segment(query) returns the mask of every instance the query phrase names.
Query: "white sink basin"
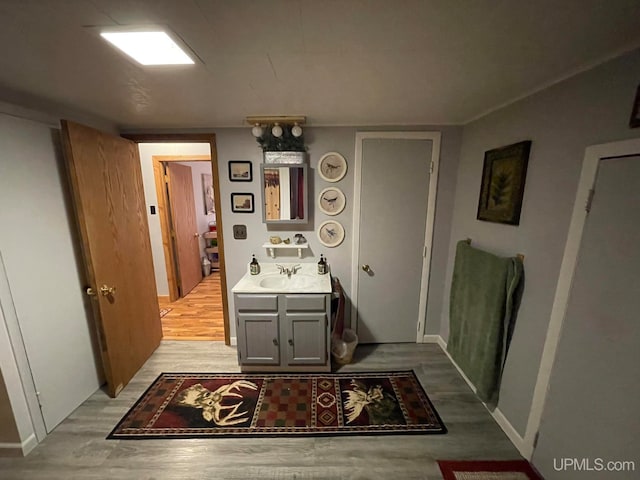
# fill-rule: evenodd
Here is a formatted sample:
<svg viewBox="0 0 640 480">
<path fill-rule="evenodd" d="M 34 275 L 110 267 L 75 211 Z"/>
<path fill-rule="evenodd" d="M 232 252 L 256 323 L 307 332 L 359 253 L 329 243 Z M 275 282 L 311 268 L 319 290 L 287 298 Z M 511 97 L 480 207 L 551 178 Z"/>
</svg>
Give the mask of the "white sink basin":
<svg viewBox="0 0 640 480">
<path fill-rule="evenodd" d="M 290 276 L 284 275 L 268 275 L 261 279 L 259 283 L 260 287 L 271 289 L 295 289 L 306 288 L 312 285 L 317 281 L 313 276 L 298 273 Z"/>
<path fill-rule="evenodd" d="M 294 264 L 277 264 L 264 262 L 261 266 L 261 272 L 257 275 L 251 275 L 249 270 L 232 289 L 233 293 L 331 293 L 331 286 L 330 275 L 319 275 L 317 272 L 317 265 L 313 262 L 302 262 Z M 291 269 L 296 268 L 296 273 L 290 276 L 279 273 L 280 267 L 289 268 Z"/>
</svg>

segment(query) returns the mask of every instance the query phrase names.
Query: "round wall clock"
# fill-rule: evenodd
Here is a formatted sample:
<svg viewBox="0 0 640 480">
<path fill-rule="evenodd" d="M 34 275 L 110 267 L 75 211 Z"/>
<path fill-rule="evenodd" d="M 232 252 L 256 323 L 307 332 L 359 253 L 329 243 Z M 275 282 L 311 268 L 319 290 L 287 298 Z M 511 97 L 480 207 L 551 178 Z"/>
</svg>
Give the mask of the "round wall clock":
<svg viewBox="0 0 640 480">
<path fill-rule="evenodd" d="M 346 175 L 347 169 L 347 163 L 344 157 L 340 153 L 334 152 L 329 152 L 321 157 L 318 163 L 318 172 L 321 178 L 329 182 L 336 182 L 342 179 Z"/>
<path fill-rule="evenodd" d="M 318 208 L 324 213 L 331 216 L 339 214 L 344 210 L 346 203 L 345 195 L 338 187 L 328 187 L 320 192 L 318 199 Z"/>
<path fill-rule="evenodd" d="M 344 229 L 340 223 L 334 220 L 328 220 L 319 225 L 317 234 L 321 243 L 327 247 L 335 247 L 341 244 L 344 239 L 345 233 Z"/>
</svg>

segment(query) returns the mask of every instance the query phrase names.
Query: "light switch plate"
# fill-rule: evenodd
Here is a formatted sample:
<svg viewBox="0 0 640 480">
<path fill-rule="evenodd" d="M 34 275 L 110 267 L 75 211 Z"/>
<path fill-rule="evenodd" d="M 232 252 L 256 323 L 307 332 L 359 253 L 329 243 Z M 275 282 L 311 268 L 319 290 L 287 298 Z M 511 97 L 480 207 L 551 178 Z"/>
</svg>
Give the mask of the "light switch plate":
<svg viewBox="0 0 640 480">
<path fill-rule="evenodd" d="M 233 233 L 234 239 L 247 239 L 247 230 L 246 225 L 233 225 Z"/>
</svg>

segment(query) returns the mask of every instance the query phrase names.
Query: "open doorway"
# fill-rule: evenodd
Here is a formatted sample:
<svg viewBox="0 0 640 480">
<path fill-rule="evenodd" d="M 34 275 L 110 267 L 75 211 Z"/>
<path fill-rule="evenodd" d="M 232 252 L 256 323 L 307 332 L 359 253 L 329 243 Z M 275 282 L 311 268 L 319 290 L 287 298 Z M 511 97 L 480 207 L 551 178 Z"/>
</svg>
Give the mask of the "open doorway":
<svg viewBox="0 0 640 480">
<path fill-rule="evenodd" d="M 224 340 L 224 328 L 220 276 L 219 248 L 211 160 L 209 155 L 153 155 L 152 158 L 167 282 L 169 295 L 158 295 L 164 340 Z"/>
<path fill-rule="evenodd" d="M 123 135 L 139 144 L 153 255 L 159 306 L 162 316 L 163 338 L 174 340 L 223 340 L 229 345 L 228 308 L 224 262 L 223 233 L 220 215 L 220 200 L 217 161 L 214 135 L 192 134 L 160 134 L 156 135 Z"/>
</svg>

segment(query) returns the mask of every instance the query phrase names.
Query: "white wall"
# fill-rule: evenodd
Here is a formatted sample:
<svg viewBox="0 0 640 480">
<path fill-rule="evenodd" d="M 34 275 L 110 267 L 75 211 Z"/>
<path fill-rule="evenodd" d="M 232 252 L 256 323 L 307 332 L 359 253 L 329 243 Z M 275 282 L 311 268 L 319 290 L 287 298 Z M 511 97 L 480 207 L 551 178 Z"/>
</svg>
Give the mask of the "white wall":
<svg viewBox="0 0 640 480">
<path fill-rule="evenodd" d="M 158 295 L 168 296 L 169 292 L 159 216 L 157 210 L 157 198 L 153 168 L 153 155 L 173 155 L 177 156 L 184 155 L 210 155 L 210 148 L 208 143 L 139 143 L 139 149 L 148 221 L 156 283 Z M 149 206 L 156 206 L 156 214 L 152 215 Z"/>
<path fill-rule="evenodd" d="M 230 313 L 232 319 L 234 309 L 231 289 L 244 274 L 253 253 L 260 262 L 273 262 L 261 246 L 274 233 L 286 238 L 302 232 L 309 242 L 310 248 L 301 261 L 292 253 L 278 257 L 278 261 L 303 262 L 317 262 L 320 254 L 325 254 L 330 265 L 333 275 L 340 279 L 347 298 L 351 297 L 351 258 L 353 238 L 353 211 L 355 136 L 356 131 L 386 130 L 382 128 L 326 127 L 306 127 L 304 132 L 311 175 L 309 194 L 310 220 L 308 225 L 288 226 L 266 226 L 262 221 L 262 202 L 259 177 L 262 153 L 249 128 L 215 130 L 218 154 L 225 256 Z M 438 195 L 436 212 L 431 282 L 427 315 L 427 332 L 437 332 L 439 328 L 443 285 L 449 239 L 450 220 L 455 188 L 455 177 L 461 137 L 461 127 L 408 127 L 403 129 L 396 127 L 389 130 L 429 130 L 442 132 L 442 144 Z M 347 200 L 345 210 L 335 218 L 341 222 L 345 229 L 345 241 L 337 248 L 327 248 L 317 240 L 316 227 L 325 220 L 330 218 L 318 211 L 316 204 L 318 192 L 330 184 L 322 180 L 316 172 L 317 164 L 323 154 L 336 150 L 346 158 L 348 165 L 347 175 L 336 184 L 344 193 Z M 230 160 L 252 160 L 254 177 L 252 182 L 230 182 L 228 176 L 228 164 Z M 254 214 L 232 213 L 230 199 L 231 192 L 253 192 L 256 205 Z M 247 226 L 248 238 L 244 240 L 233 240 L 232 229 L 233 224 L 243 224 Z M 235 325 L 231 321 L 231 337 L 235 336 Z M 347 323 L 350 310 L 347 305 Z M 381 225 L 381 235 L 385 228 Z"/>
<path fill-rule="evenodd" d="M 522 252 L 525 256 L 525 290 L 502 380 L 499 408 L 520 434 L 524 434 L 553 301 L 585 148 L 590 145 L 640 136 L 640 131 L 629 129 L 628 124 L 635 93 L 640 77 L 640 52 L 638 50 L 570 79 L 465 126 L 458 173 L 444 294 L 441 333 L 444 339 L 448 338 L 448 303 L 456 241 L 470 237 L 474 245 L 500 255 L 511 256 Z M 485 151 L 527 139 L 532 141 L 520 226 L 511 226 L 475 220 Z"/>
</svg>

